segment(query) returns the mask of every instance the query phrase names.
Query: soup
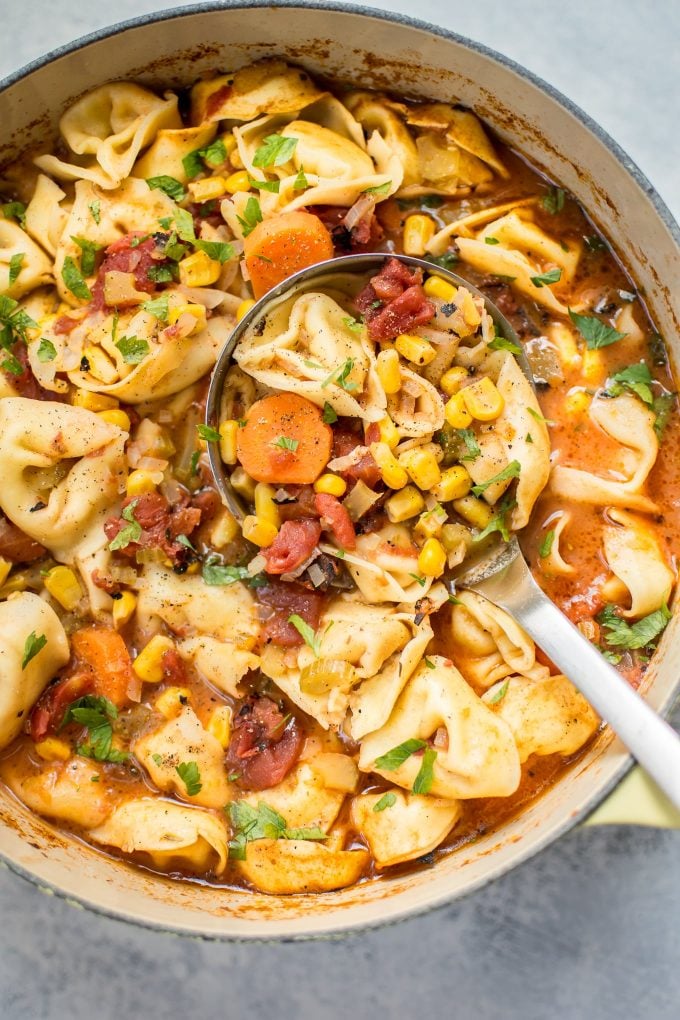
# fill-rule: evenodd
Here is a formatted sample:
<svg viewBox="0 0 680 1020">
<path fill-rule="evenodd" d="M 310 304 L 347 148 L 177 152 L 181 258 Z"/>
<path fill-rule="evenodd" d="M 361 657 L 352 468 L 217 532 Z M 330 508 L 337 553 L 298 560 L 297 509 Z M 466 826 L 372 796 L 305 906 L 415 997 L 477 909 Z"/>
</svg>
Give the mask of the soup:
<svg viewBox="0 0 680 1020">
<path fill-rule="evenodd" d="M 65 111 L 58 145 L 6 169 L 0 257 L 2 487 L 0 777 L 22 803 L 96 847 L 175 877 L 282 893 L 331 890 L 433 859 L 495 826 L 553 783 L 600 725 L 593 710 L 509 616 L 475 593 L 457 590 L 451 578 L 485 543 L 517 533 L 538 583 L 633 684 L 638 685 L 666 621 L 676 573 L 678 424 L 666 355 L 632 283 L 577 203 L 490 135 L 471 111 L 317 83 L 300 70 L 271 60 L 161 96 L 131 83 L 105 84 Z M 378 270 L 362 280 L 339 278 L 286 297 L 249 321 L 228 377 L 219 423 L 205 424 L 206 387 L 218 353 L 256 300 L 296 271 L 341 253 L 383 252 Z M 521 370 L 515 340 L 498 332 L 479 297 L 437 274 L 447 266 L 489 295 L 512 323 L 532 370 L 536 392 Z M 209 467 L 207 445 L 214 444 L 247 513 L 240 524 L 220 502 Z M 391 257 L 403 253 L 430 261 L 426 272 Z"/>
</svg>

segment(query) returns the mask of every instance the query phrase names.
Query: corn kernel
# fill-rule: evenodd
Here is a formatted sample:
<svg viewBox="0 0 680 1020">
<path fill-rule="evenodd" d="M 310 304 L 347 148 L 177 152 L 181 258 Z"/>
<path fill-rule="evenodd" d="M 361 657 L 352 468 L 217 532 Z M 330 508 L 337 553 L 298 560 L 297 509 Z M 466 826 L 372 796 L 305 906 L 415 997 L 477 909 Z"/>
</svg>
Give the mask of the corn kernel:
<svg viewBox="0 0 680 1020">
<path fill-rule="evenodd" d="M 567 393 L 564 403 L 564 408 L 567 413 L 571 415 L 582 415 L 587 411 L 591 401 L 591 397 L 586 390 L 578 388 L 573 388 Z"/>
<path fill-rule="evenodd" d="M 400 334 L 395 341 L 395 348 L 405 359 L 419 366 L 424 366 L 430 363 L 436 356 L 435 348 L 426 340 L 416 335 L 410 334 Z"/>
<path fill-rule="evenodd" d="M 213 525 L 210 535 L 210 544 L 217 549 L 221 549 L 233 542 L 240 533 L 240 528 L 238 523 L 234 516 L 224 507 Z"/>
<path fill-rule="evenodd" d="M 607 374 L 607 369 L 603 354 L 600 349 L 595 349 L 589 350 L 587 349 L 583 351 L 581 372 L 582 376 L 587 382 L 596 385 L 605 381 Z"/>
<path fill-rule="evenodd" d="M 239 426 L 238 421 L 230 419 L 222 422 L 219 427 L 220 441 L 219 446 L 221 459 L 226 464 L 231 466 L 237 464 L 237 438 Z"/>
<path fill-rule="evenodd" d="M 168 323 L 171 325 L 177 322 L 182 315 L 188 314 L 194 317 L 195 323 L 192 327 L 188 335 L 205 328 L 207 319 L 206 310 L 204 306 L 199 304 L 191 304 L 187 303 L 168 308 Z"/>
<path fill-rule="evenodd" d="M 95 412 L 99 412 L 119 408 L 119 402 L 116 398 L 82 389 L 77 389 L 73 395 L 71 402 L 73 406 L 80 407 Z"/>
<path fill-rule="evenodd" d="M 452 507 L 458 514 L 475 527 L 482 529 L 488 525 L 493 517 L 493 512 L 487 504 L 473 496 L 468 495 L 452 501 Z"/>
<path fill-rule="evenodd" d="M 447 560 L 446 551 L 440 542 L 435 538 L 429 538 L 422 548 L 418 558 L 418 568 L 421 574 L 427 577 L 439 577 L 443 572 L 446 566 Z"/>
<path fill-rule="evenodd" d="M 466 369 L 461 366 L 454 366 L 442 374 L 439 383 L 439 387 L 448 397 L 452 396 L 460 390 L 461 386 L 468 377 L 468 373 Z"/>
<path fill-rule="evenodd" d="M 440 299 L 443 303 L 450 303 L 454 301 L 457 291 L 456 287 L 447 281 L 435 275 L 431 275 L 425 282 L 423 288 L 428 297 Z"/>
<path fill-rule="evenodd" d="M 198 561 L 194 561 L 188 565 L 186 569 L 185 574 L 189 576 L 198 574 L 201 569 L 201 565 Z"/>
<path fill-rule="evenodd" d="M 207 729 L 219 742 L 224 749 L 228 748 L 231 734 L 231 728 L 232 712 L 229 706 L 224 705 L 216 708 L 212 713 L 208 722 Z"/>
<path fill-rule="evenodd" d="M 231 194 L 250 191 L 251 187 L 249 173 L 245 170 L 240 170 L 228 176 L 224 182 L 225 190 Z"/>
<path fill-rule="evenodd" d="M 65 761 L 69 759 L 72 753 L 70 745 L 66 742 L 56 737 L 48 737 L 43 740 L 35 744 L 35 749 L 38 755 L 45 761 Z"/>
<path fill-rule="evenodd" d="M 65 566 L 55 566 L 44 578 L 44 586 L 52 597 L 67 611 L 72 611 L 80 601 L 83 595 L 82 589 L 78 579 L 73 570 Z"/>
<path fill-rule="evenodd" d="M 155 490 L 158 483 L 156 479 L 160 473 L 142 469 L 136 469 L 129 474 L 126 484 L 126 493 L 128 497 L 138 496 Z"/>
<path fill-rule="evenodd" d="M 24 573 L 15 573 L 8 578 L 2 587 L 1 596 L 3 599 L 8 597 L 12 594 L 25 591 L 28 587 L 29 583 L 29 577 Z"/>
<path fill-rule="evenodd" d="M 379 442 L 370 444 L 370 451 L 380 471 L 382 480 L 390 489 L 401 489 L 408 484 L 408 475 L 405 469 L 394 456 L 387 443 Z"/>
<path fill-rule="evenodd" d="M 376 371 L 380 382 L 386 395 L 396 394 L 399 390 L 401 386 L 401 373 L 398 353 L 396 348 L 381 350 L 376 359 Z"/>
<path fill-rule="evenodd" d="M 224 195 L 226 188 L 224 177 L 219 176 L 215 176 L 201 180 L 193 181 L 188 184 L 188 190 L 194 202 L 201 203 L 216 199 Z"/>
<path fill-rule="evenodd" d="M 281 524 L 280 516 L 278 508 L 274 501 L 275 489 L 267 483 L 259 482 L 255 485 L 254 502 L 255 514 L 259 520 L 267 522 L 271 524 L 278 530 Z"/>
<path fill-rule="evenodd" d="M 433 496 L 441 502 L 448 502 L 466 496 L 470 491 L 472 484 L 472 480 L 464 465 L 455 465 L 442 471 L 440 483 L 432 489 Z"/>
<path fill-rule="evenodd" d="M 150 683 L 160 683 L 163 679 L 164 675 L 162 659 L 165 653 L 174 649 L 174 643 L 168 636 L 157 634 L 151 639 L 133 661 L 133 670 L 142 681 Z"/>
<path fill-rule="evenodd" d="M 97 412 L 99 418 L 107 423 L 115 426 L 126 432 L 130 433 L 131 423 L 128 414 L 120 409 L 113 409 Z"/>
<path fill-rule="evenodd" d="M 256 482 L 245 471 L 240 465 L 231 473 L 230 480 L 233 489 L 245 499 L 251 502 L 254 498 Z"/>
<path fill-rule="evenodd" d="M 255 300 L 250 298 L 242 301 L 238 306 L 236 312 L 236 321 L 239 322 L 244 318 L 255 304 Z"/>
<path fill-rule="evenodd" d="M 313 487 L 316 493 L 328 494 L 339 498 L 345 494 L 347 487 L 347 483 L 340 476 L 329 473 L 325 473 L 318 478 Z"/>
<path fill-rule="evenodd" d="M 425 502 L 421 493 L 413 486 L 407 486 L 389 498 L 385 503 L 385 507 L 389 520 L 393 523 L 400 523 L 413 517 L 425 510 Z"/>
<path fill-rule="evenodd" d="M 460 391 L 467 409 L 473 418 L 482 421 L 488 421 L 496 419 L 501 413 L 505 405 L 504 399 L 491 379 L 486 376 Z"/>
<path fill-rule="evenodd" d="M 459 429 L 468 427 L 472 422 L 472 416 L 466 406 L 463 396 L 463 391 L 461 390 L 450 397 L 445 406 L 445 414 L 446 420 L 452 428 Z"/>
<path fill-rule="evenodd" d="M 118 381 L 119 377 L 119 372 L 111 359 L 99 348 L 92 345 L 84 347 L 83 354 L 86 359 L 89 366 L 89 374 L 105 385 L 110 385 Z"/>
<path fill-rule="evenodd" d="M 113 601 L 112 615 L 114 627 L 118 630 L 128 623 L 135 611 L 137 603 L 137 597 L 132 591 L 123 591 L 117 599 Z"/>
<path fill-rule="evenodd" d="M 191 287 L 202 286 L 209 286 L 218 280 L 222 269 L 221 264 L 216 260 L 211 259 L 205 251 L 199 250 L 181 260 L 179 264 L 179 278 L 182 285 Z"/>
<path fill-rule="evenodd" d="M 423 214 L 412 214 L 405 219 L 402 240 L 404 253 L 413 256 L 421 256 L 425 254 L 428 244 L 435 232 L 435 224 L 430 216 Z"/>
<path fill-rule="evenodd" d="M 267 548 L 273 543 L 278 533 L 277 527 L 268 521 L 259 519 L 256 515 L 249 515 L 245 517 L 242 526 L 242 532 L 245 539 L 252 542 L 262 548 Z"/>
<path fill-rule="evenodd" d="M 387 444 L 392 451 L 396 448 L 401 440 L 401 437 L 397 428 L 392 420 L 389 416 L 386 416 L 378 422 L 380 434 L 380 441 Z"/>
<path fill-rule="evenodd" d="M 441 472 L 435 455 L 431 449 L 423 447 L 418 447 L 400 454 L 399 463 L 406 471 L 413 482 L 422 490 L 429 490 L 438 485 L 441 480 Z"/>
<path fill-rule="evenodd" d="M 481 315 L 469 290 L 464 288 L 458 293 L 462 296 L 461 305 L 461 309 L 464 320 L 473 332 L 481 323 Z"/>
<path fill-rule="evenodd" d="M 165 689 L 154 702 L 154 706 L 166 719 L 171 719 L 179 715 L 184 705 L 188 703 L 191 693 L 188 688 L 172 686 Z"/>
<path fill-rule="evenodd" d="M 12 563 L 4 558 L 0 558 L 0 586 L 4 585 L 10 573 L 12 567 Z"/>
</svg>

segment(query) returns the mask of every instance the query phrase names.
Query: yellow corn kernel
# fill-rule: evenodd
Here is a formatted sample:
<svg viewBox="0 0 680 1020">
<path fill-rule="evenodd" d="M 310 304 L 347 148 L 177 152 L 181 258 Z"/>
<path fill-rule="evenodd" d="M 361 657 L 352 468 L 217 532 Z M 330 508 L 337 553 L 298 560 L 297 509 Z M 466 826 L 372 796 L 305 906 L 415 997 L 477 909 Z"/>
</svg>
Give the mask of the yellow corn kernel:
<svg viewBox="0 0 680 1020">
<path fill-rule="evenodd" d="M 464 497 L 469 493 L 472 485 L 472 480 L 464 465 L 455 465 L 441 472 L 441 481 L 432 489 L 432 493 L 439 502 L 447 502 Z"/>
<path fill-rule="evenodd" d="M 438 485 L 441 480 L 441 472 L 435 455 L 431 449 L 424 447 L 418 447 L 400 454 L 399 463 L 406 471 L 413 482 L 422 490 L 429 490 Z"/>
<path fill-rule="evenodd" d="M 234 516 L 224 507 L 213 525 L 210 535 L 210 544 L 216 548 L 221 549 L 233 542 L 240 533 L 240 528 L 238 523 Z"/>
<path fill-rule="evenodd" d="M 273 543 L 278 533 L 278 529 L 271 522 L 259 519 L 256 515 L 247 515 L 244 520 L 242 526 L 243 537 L 247 540 L 262 548 L 267 548 Z"/>
<path fill-rule="evenodd" d="M 198 574 L 201 568 L 201 564 L 196 561 L 189 564 L 186 569 L 185 574 L 189 576 Z"/>
<path fill-rule="evenodd" d="M 385 507 L 389 520 L 393 523 L 400 523 L 409 519 L 422 512 L 425 507 L 425 502 L 421 493 L 413 486 L 409 485 L 389 498 L 385 503 Z"/>
<path fill-rule="evenodd" d="M 234 154 L 237 149 L 237 142 L 232 132 L 226 132 L 220 136 L 226 150 L 227 156 L 231 158 L 232 154 Z"/>
<path fill-rule="evenodd" d="M 436 356 L 435 348 L 426 340 L 419 336 L 411 334 L 400 334 L 395 341 L 395 348 L 405 359 L 419 366 L 424 366 L 430 363 Z"/>
<path fill-rule="evenodd" d="M 221 460 L 228 465 L 235 465 L 237 462 L 237 437 L 239 426 L 238 421 L 230 419 L 222 422 L 219 427 L 220 441 L 219 445 Z"/>
<path fill-rule="evenodd" d="M 387 444 L 391 450 L 394 450 L 401 440 L 401 437 L 397 428 L 391 418 L 387 415 L 378 422 L 380 434 L 380 441 Z"/>
<path fill-rule="evenodd" d="M 205 251 L 199 250 L 181 260 L 179 264 L 179 275 L 180 283 L 188 287 L 203 286 L 209 286 L 217 281 L 221 273 L 222 267 L 219 261 L 211 259 Z"/>
<path fill-rule="evenodd" d="M 440 542 L 435 538 L 429 538 L 425 543 L 420 552 L 418 559 L 418 568 L 420 573 L 427 577 L 439 577 L 443 572 L 446 566 L 447 560 L 446 551 Z"/>
<path fill-rule="evenodd" d="M 4 584 L 8 577 L 12 568 L 12 563 L 8 561 L 3 558 L 0 558 L 0 586 L 4 585 Z"/>
<path fill-rule="evenodd" d="M 119 407 L 119 401 L 115 398 L 93 392 L 83 389 L 77 389 L 73 395 L 71 402 L 73 406 L 80 407 L 94 412 L 98 412 L 115 409 Z"/>
<path fill-rule="evenodd" d="M 314 488 L 315 492 L 334 496 L 339 498 L 345 494 L 347 487 L 347 483 L 340 476 L 329 473 L 325 473 L 318 478 L 314 484 Z"/>
<path fill-rule="evenodd" d="M 142 469 L 136 469 L 129 474 L 126 484 L 126 493 L 128 497 L 138 496 L 155 490 L 157 485 L 156 479 L 160 473 Z"/>
<path fill-rule="evenodd" d="M 242 301 L 238 306 L 236 312 L 236 321 L 239 322 L 243 319 L 255 304 L 255 300 L 250 298 Z"/>
<path fill-rule="evenodd" d="M 226 188 L 224 177 L 219 176 L 216 176 L 191 182 L 188 185 L 188 190 L 192 198 L 195 202 L 202 203 L 216 199 L 224 195 Z"/>
<path fill-rule="evenodd" d="M 597 384 L 602 383 L 606 379 L 607 373 L 606 365 L 602 351 L 598 349 L 589 350 L 587 349 L 583 351 L 581 373 L 582 377 L 588 382 L 592 384 Z"/>
<path fill-rule="evenodd" d="M 404 224 L 402 240 L 404 253 L 413 256 L 421 256 L 425 254 L 429 242 L 434 235 L 436 227 L 434 222 L 430 216 L 423 214 L 412 214 L 407 217 Z"/>
<path fill-rule="evenodd" d="M 97 412 L 99 418 L 107 423 L 115 426 L 126 432 L 130 433 L 131 423 L 128 414 L 120 409 L 113 409 Z"/>
<path fill-rule="evenodd" d="M 398 351 L 394 348 L 381 350 L 376 359 L 376 371 L 380 382 L 385 393 L 389 395 L 397 393 L 401 386 L 401 375 Z"/>
<path fill-rule="evenodd" d="M 488 421 L 496 419 L 503 410 L 505 403 L 504 399 L 491 379 L 485 376 L 460 391 L 467 409 L 472 417 L 481 421 Z"/>
<path fill-rule="evenodd" d="M 52 597 L 67 611 L 72 611 L 77 605 L 83 596 L 83 592 L 76 574 L 68 567 L 60 565 L 52 568 L 44 578 L 44 586 Z"/>
<path fill-rule="evenodd" d="M 231 734 L 231 728 L 232 712 L 229 706 L 224 705 L 216 708 L 211 715 L 207 725 L 207 729 L 219 742 L 224 749 L 228 748 Z"/>
<path fill-rule="evenodd" d="M 462 297 L 461 305 L 461 309 L 465 323 L 474 330 L 481 324 L 481 316 L 479 311 L 470 292 L 464 287 L 460 293 Z"/>
<path fill-rule="evenodd" d="M 271 485 L 262 482 L 258 482 L 255 487 L 254 496 L 254 502 L 255 514 L 258 519 L 272 524 L 277 531 L 280 527 L 281 523 L 278 507 L 274 501 L 275 490 Z"/>
<path fill-rule="evenodd" d="M 586 390 L 579 388 L 572 388 L 567 394 L 564 401 L 564 409 L 568 414 L 576 416 L 584 414 L 587 411 L 591 401 L 591 397 Z"/>
<path fill-rule="evenodd" d="M 251 502 L 254 498 L 256 482 L 245 471 L 240 465 L 231 473 L 230 480 L 231 484 L 234 490 L 245 499 Z"/>
<path fill-rule="evenodd" d="M 168 317 L 168 321 L 171 325 L 177 322 L 180 317 L 185 314 L 193 315 L 195 323 L 192 327 L 190 334 L 205 328 L 207 319 L 206 310 L 204 306 L 199 304 L 188 303 L 175 306 L 169 308 Z"/>
<path fill-rule="evenodd" d="M 158 634 L 151 638 L 132 663 L 133 670 L 142 681 L 150 683 L 160 683 L 163 679 L 163 666 L 162 659 L 165 653 L 174 649 L 174 644 L 170 637 Z"/>
<path fill-rule="evenodd" d="M 468 377 L 468 373 L 466 369 L 461 366 L 454 366 L 442 374 L 439 383 L 439 387 L 447 396 L 451 397 L 460 390 L 461 386 Z"/>
<path fill-rule="evenodd" d="M 29 585 L 29 577 L 24 573 L 17 573 L 10 576 L 3 585 L 0 595 L 1 598 L 6 598 L 11 594 L 25 591 Z"/>
<path fill-rule="evenodd" d="M 224 182 L 225 190 L 231 194 L 242 192 L 246 192 L 251 190 L 250 178 L 247 170 L 239 170 L 226 178 Z"/>
<path fill-rule="evenodd" d="M 123 591 L 117 599 L 113 601 L 112 615 L 114 627 L 118 630 L 128 623 L 135 611 L 137 603 L 137 597 L 132 591 Z"/>
<path fill-rule="evenodd" d="M 71 757 L 72 751 L 70 746 L 67 742 L 55 737 L 48 737 L 43 740 L 35 744 L 35 750 L 40 757 L 47 761 L 66 761 Z"/>
<path fill-rule="evenodd" d="M 493 517 L 493 512 L 488 505 L 475 497 L 470 495 L 452 501 L 452 507 L 458 514 L 475 527 L 482 529 L 489 524 Z"/>
<path fill-rule="evenodd" d="M 179 715 L 184 705 L 188 704 L 191 694 L 190 690 L 185 687 L 179 687 L 173 686 L 165 689 L 154 702 L 154 706 L 166 719 L 171 719 Z"/>
<path fill-rule="evenodd" d="M 450 303 L 454 301 L 457 291 L 456 287 L 447 281 L 435 275 L 432 275 L 425 281 L 423 289 L 428 297 L 440 299 L 443 303 Z"/>
<path fill-rule="evenodd" d="M 383 442 L 370 443 L 370 451 L 380 471 L 382 481 L 391 489 L 401 489 L 408 484 L 408 475 L 406 470 L 396 459 L 387 443 Z"/>
<path fill-rule="evenodd" d="M 472 421 L 472 416 L 467 408 L 466 404 L 463 397 L 463 391 L 461 390 L 450 397 L 445 406 L 445 414 L 446 420 L 451 427 L 457 429 L 468 427 Z"/>
</svg>

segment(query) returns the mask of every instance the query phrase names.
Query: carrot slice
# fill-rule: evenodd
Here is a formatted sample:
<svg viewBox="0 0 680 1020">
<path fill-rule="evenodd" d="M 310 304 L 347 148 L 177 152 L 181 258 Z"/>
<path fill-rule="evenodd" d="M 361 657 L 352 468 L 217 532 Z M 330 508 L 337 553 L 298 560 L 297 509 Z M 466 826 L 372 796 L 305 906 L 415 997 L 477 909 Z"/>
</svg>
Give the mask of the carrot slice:
<svg viewBox="0 0 680 1020">
<path fill-rule="evenodd" d="M 74 632 L 71 638 L 72 651 L 78 663 L 88 669 L 93 675 L 94 694 L 108 698 L 117 708 L 127 704 L 137 685 L 129 652 L 121 635 L 110 628 L 99 626 L 92 626 Z"/>
<path fill-rule="evenodd" d="M 332 429 L 322 421 L 322 413 L 316 405 L 296 394 L 283 392 L 265 397 L 253 404 L 247 414 L 246 423 L 237 433 L 237 458 L 249 476 L 259 481 L 278 484 L 305 484 L 314 482 L 326 465 L 331 455 Z"/>
<path fill-rule="evenodd" d="M 244 241 L 244 252 L 246 265 L 255 297 L 259 298 L 290 276 L 302 269 L 333 257 L 334 253 L 333 243 L 329 232 L 318 217 L 305 211 L 294 211 L 277 215 L 260 222 Z"/>
</svg>

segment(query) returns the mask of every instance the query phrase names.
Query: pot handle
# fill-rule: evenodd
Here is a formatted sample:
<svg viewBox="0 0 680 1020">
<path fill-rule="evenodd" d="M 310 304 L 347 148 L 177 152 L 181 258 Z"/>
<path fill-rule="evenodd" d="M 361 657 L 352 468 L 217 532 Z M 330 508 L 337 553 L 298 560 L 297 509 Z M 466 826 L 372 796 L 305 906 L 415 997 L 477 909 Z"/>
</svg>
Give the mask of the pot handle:
<svg viewBox="0 0 680 1020">
<path fill-rule="evenodd" d="M 639 766 L 635 766 L 609 796 L 585 821 L 584 825 L 630 824 L 666 828 L 680 828 L 680 813 L 646 773 Z"/>
</svg>

